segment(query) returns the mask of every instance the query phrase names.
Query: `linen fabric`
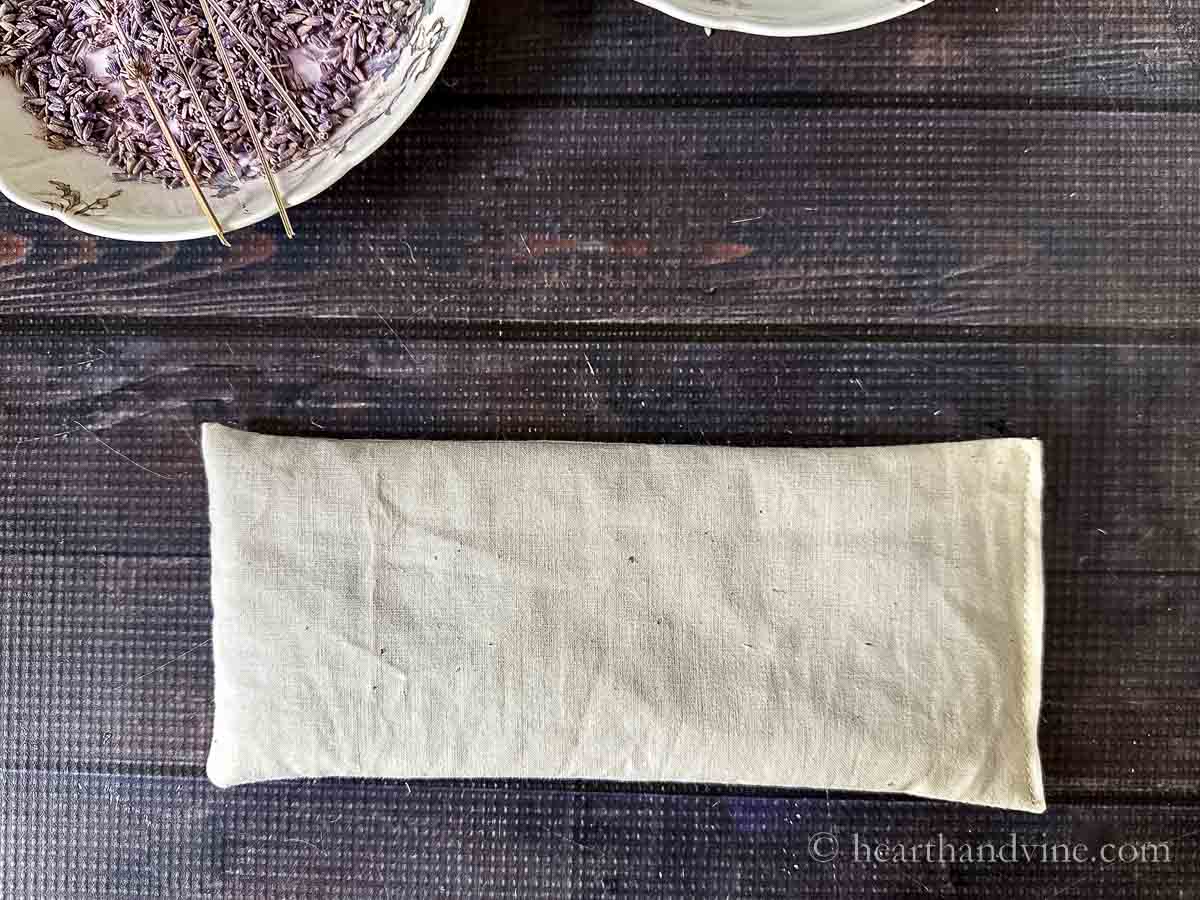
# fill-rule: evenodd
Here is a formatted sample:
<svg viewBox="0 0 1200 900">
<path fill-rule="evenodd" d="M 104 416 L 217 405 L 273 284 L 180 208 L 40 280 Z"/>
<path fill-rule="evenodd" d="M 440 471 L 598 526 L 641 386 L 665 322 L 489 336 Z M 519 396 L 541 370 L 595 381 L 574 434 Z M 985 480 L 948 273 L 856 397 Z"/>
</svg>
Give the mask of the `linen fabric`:
<svg viewBox="0 0 1200 900">
<path fill-rule="evenodd" d="M 207 772 L 218 786 L 292 777 L 506 777 L 710 782 L 896 792 L 1032 811 L 1045 809 L 1037 742 L 1043 619 L 1040 443 L 1013 439 L 862 449 L 760 449 L 547 442 L 368 441 L 270 437 L 206 424 L 202 444 L 210 492 L 216 721 Z"/>
</svg>

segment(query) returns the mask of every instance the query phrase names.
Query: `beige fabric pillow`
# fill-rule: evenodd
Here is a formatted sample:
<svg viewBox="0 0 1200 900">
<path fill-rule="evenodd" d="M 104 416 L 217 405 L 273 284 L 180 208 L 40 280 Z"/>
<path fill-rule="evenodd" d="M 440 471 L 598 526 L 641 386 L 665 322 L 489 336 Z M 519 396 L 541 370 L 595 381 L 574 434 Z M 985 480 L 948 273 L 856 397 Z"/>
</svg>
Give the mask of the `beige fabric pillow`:
<svg viewBox="0 0 1200 900">
<path fill-rule="evenodd" d="M 208 772 L 217 785 L 302 776 L 570 778 L 740 783 L 897 792 L 1034 811 L 1045 809 L 1036 734 L 1040 697 L 1043 597 L 1040 539 L 1041 452 L 1038 441 L 1004 440 L 889 448 L 806 450 L 514 442 L 346 441 L 266 437 L 208 424 L 203 433 L 211 502 L 216 714 Z"/>
</svg>

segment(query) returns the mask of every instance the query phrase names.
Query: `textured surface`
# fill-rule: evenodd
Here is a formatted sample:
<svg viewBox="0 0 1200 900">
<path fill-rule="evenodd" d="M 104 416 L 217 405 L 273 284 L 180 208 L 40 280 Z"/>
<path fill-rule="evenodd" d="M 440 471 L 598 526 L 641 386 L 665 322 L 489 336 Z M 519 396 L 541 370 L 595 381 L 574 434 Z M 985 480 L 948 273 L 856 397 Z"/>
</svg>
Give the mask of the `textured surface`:
<svg viewBox="0 0 1200 900">
<path fill-rule="evenodd" d="M 92 240 L 6 205 L 0 210 L 0 895 L 6 898 L 253 897 L 799 897 L 803 896 L 1194 897 L 1200 880 L 1200 402 L 1198 115 L 1200 111 L 1200 7 L 1183 0 L 943 0 L 876 30 L 805 42 L 702 33 L 624 2 L 497 0 L 477 5 L 437 91 L 381 153 L 329 195 L 295 212 L 302 239 L 287 245 L 271 224 L 239 236 L 232 254 L 208 244 L 139 247 Z M 1042 748 L 1050 813 L 1039 818 L 877 796 L 538 784 L 304 783 L 215 792 L 202 775 L 211 719 L 207 534 L 197 423 L 208 419 L 284 434 L 592 439 L 827 446 L 1016 435 L 1045 439 L 1047 612 Z M 1007 841 L 1012 830 L 1021 842 L 1173 842 L 1171 862 L 856 863 L 851 842 Z M 844 844 L 836 864 L 815 861 L 808 841 L 827 830 Z"/>
</svg>

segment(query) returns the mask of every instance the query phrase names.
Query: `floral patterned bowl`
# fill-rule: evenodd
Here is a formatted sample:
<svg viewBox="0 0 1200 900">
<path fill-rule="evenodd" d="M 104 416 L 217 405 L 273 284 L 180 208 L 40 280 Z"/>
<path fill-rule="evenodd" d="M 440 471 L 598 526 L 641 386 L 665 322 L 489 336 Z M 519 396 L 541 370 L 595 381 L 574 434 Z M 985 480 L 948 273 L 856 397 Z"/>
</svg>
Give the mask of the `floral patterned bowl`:
<svg viewBox="0 0 1200 900">
<path fill-rule="evenodd" d="M 873 25 L 904 14 L 927 4 L 932 0 L 679 0 L 678 0 L 640 0 L 645 4 L 683 20 L 712 29 L 737 31 L 770 36 L 808 36 L 835 33 Z"/>
<path fill-rule="evenodd" d="M 12 79 L 0 77 L 0 130 L 6 138 L 0 144 L 0 190 L 14 202 L 31 211 L 54 216 L 74 228 L 94 235 L 134 241 L 168 241 L 212 237 L 212 230 L 187 188 L 167 190 L 160 184 L 132 180 L 113 170 L 104 159 L 80 149 L 53 150 L 38 133 L 41 125 L 21 108 L 21 93 Z M 465 18 L 470 0 L 427 0 L 412 42 L 385 63 L 360 95 L 357 114 L 335 131 L 331 140 L 307 158 L 277 173 L 278 186 L 290 207 L 308 200 L 331 186 L 385 142 L 413 112 L 438 75 L 457 38 Z M 276 206 L 264 177 L 205 191 L 226 232 L 253 225 L 276 214 Z"/>
</svg>

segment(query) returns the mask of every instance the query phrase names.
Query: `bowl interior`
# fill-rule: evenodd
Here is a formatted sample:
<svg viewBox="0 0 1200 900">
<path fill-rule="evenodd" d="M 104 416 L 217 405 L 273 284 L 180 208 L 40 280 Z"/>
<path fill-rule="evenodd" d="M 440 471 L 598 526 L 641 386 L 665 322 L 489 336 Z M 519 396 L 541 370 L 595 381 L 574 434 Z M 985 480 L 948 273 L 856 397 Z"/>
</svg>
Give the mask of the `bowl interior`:
<svg viewBox="0 0 1200 900">
<path fill-rule="evenodd" d="M 5 138 L 0 144 L 0 190 L 26 209 L 55 216 L 71 226 L 93 234 L 130 240 L 159 241 L 209 237 L 213 234 L 187 188 L 167 190 L 160 184 L 131 180 L 111 168 L 104 159 L 80 149 L 52 150 L 39 134 L 40 124 L 21 108 L 21 93 L 11 78 L 0 78 L 0 121 Z M 426 0 L 421 20 L 409 45 L 390 56 L 360 95 L 354 115 L 334 133 L 333 138 L 307 158 L 277 173 L 278 186 L 289 205 L 301 203 L 327 188 L 386 141 L 409 116 L 436 79 L 464 22 L 470 0 Z M 259 178 L 207 188 L 206 194 L 226 232 L 245 227 L 275 214 L 275 205 L 265 179 Z"/>
<path fill-rule="evenodd" d="M 645 4 L 689 22 L 707 27 L 778 36 L 796 36 L 829 34 L 872 25 L 904 14 L 927 4 L 930 0 L 640 0 Z"/>
</svg>

